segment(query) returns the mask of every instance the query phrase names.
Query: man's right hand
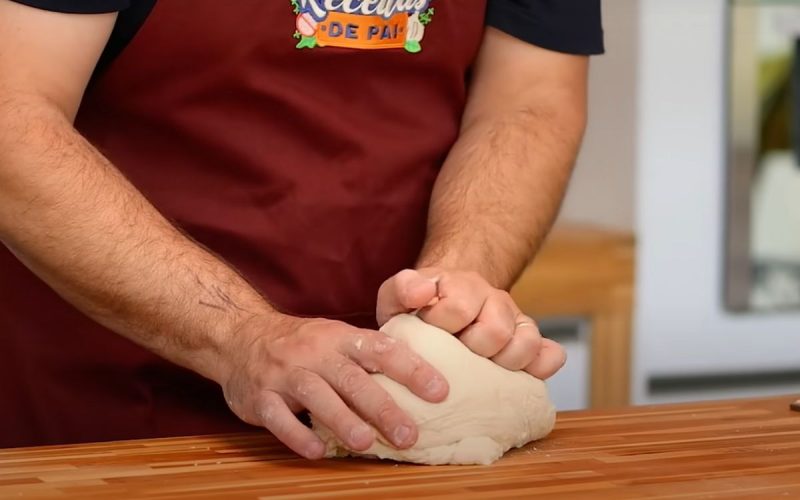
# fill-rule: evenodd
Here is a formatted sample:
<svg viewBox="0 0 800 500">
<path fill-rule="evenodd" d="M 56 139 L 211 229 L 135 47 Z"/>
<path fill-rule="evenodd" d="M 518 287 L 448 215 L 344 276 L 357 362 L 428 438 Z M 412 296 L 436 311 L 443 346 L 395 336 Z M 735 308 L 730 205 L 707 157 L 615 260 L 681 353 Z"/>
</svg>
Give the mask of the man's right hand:
<svg viewBox="0 0 800 500">
<path fill-rule="evenodd" d="M 364 421 L 370 422 L 397 447 L 412 446 L 418 433 L 410 419 L 366 373 L 382 372 L 431 402 L 443 400 L 448 390 L 445 380 L 405 346 L 373 331 L 359 330 L 337 322 L 293 318 L 277 314 L 237 271 L 180 232 L 106 159 L 77 132 L 72 124 L 85 88 L 115 24 L 116 14 L 74 15 L 49 12 L 6 0 L 0 0 L 0 242 L 62 297 L 97 322 L 170 361 L 221 383 L 234 411 L 247 422 L 264 426 L 304 457 L 319 458 L 324 452 L 321 441 L 291 413 L 306 407 L 356 451 L 368 448 L 375 437 Z M 244 316 L 253 318 L 240 328 Z"/>
<path fill-rule="evenodd" d="M 375 331 L 359 329 L 341 322 L 319 319 L 304 319 L 276 314 L 251 319 L 239 332 L 226 354 L 221 383 L 230 408 L 245 422 L 266 428 L 296 453 L 310 459 L 322 458 L 326 450 L 321 440 L 294 415 L 304 408 L 333 431 L 346 446 L 356 451 L 364 451 L 373 444 L 375 437 L 369 422 L 397 448 L 408 448 L 416 442 L 418 435 L 413 421 L 396 404 L 385 390 L 370 377 L 368 373 L 382 373 L 408 388 L 416 395 L 430 402 L 441 402 L 450 390 L 444 377 L 403 343 Z"/>
</svg>

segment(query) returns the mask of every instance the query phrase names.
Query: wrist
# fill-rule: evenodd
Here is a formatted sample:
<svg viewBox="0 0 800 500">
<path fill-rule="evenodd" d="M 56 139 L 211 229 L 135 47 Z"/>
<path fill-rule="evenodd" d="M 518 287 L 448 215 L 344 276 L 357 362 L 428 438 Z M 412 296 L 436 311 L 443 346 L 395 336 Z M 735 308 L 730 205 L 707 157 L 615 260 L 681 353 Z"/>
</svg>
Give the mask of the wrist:
<svg viewBox="0 0 800 500">
<path fill-rule="evenodd" d="M 453 247 L 453 245 L 446 245 L 428 240 L 425 244 L 415 264 L 416 269 L 432 268 L 445 269 L 458 269 L 464 267 L 465 262 L 464 255 L 458 255 L 448 249 Z"/>
<path fill-rule="evenodd" d="M 235 371 L 241 367 L 243 356 L 250 351 L 255 343 L 267 337 L 278 337 L 284 332 L 292 330 L 301 319 L 296 317 L 281 313 L 270 307 L 265 307 L 257 312 L 243 315 L 222 333 L 214 351 L 213 360 L 209 363 L 212 373 L 208 377 L 223 386 Z"/>
</svg>

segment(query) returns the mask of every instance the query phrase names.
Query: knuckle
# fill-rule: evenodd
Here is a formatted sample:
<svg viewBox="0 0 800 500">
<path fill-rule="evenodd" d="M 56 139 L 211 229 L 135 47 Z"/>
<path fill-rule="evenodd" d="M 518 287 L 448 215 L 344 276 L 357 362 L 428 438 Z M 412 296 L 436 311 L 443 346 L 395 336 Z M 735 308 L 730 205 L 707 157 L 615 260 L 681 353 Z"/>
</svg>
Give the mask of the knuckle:
<svg viewBox="0 0 800 500">
<path fill-rule="evenodd" d="M 400 279 L 407 279 L 412 278 L 417 275 L 417 271 L 410 269 L 404 269 L 400 271 L 395 275 L 395 278 Z"/>
<path fill-rule="evenodd" d="M 390 278 L 396 291 L 398 295 L 402 295 L 405 291 L 406 285 L 415 277 L 416 273 L 415 271 L 408 269 L 404 269 L 396 274 L 393 278 Z"/>
<path fill-rule="evenodd" d="M 357 424 L 356 418 L 350 409 L 344 405 L 330 410 L 330 416 L 332 427 L 337 428 L 341 431 L 349 429 Z"/>
<path fill-rule="evenodd" d="M 355 397 L 366 390 L 368 381 L 365 377 L 365 373 L 359 368 L 354 365 L 346 364 L 339 370 L 338 379 L 339 388 L 347 395 L 354 398 Z"/>
<path fill-rule="evenodd" d="M 318 344 L 315 337 L 310 335 L 299 335 L 294 339 L 282 339 L 284 344 L 282 348 L 276 357 L 281 358 L 283 362 L 301 361 L 302 360 L 313 359 L 318 350 Z"/>
<path fill-rule="evenodd" d="M 406 365 L 416 367 L 421 363 L 421 358 L 411 348 L 408 344 L 403 341 L 399 341 L 392 339 L 394 343 L 392 345 L 392 359 L 399 363 L 408 364 Z"/>
<path fill-rule="evenodd" d="M 315 377 L 309 372 L 301 368 L 294 368 L 289 370 L 287 377 L 288 389 L 293 396 L 300 397 L 305 397 L 313 390 L 317 382 Z"/>
<path fill-rule="evenodd" d="M 405 305 L 411 303 L 411 291 L 409 286 L 398 286 L 396 292 L 396 296 L 401 305 Z"/>
<path fill-rule="evenodd" d="M 279 408 L 279 404 L 273 397 L 265 397 L 257 411 L 257 415 L 261 423 L 268 428 L 273 426 L 276 424 Z"/>
<path fill-rule="evenodd" d="M 415 356 L 413 356 L 409 359 L 407 375 L 409 381 L 423 381 L 428 379 L 430 375 L 430 371 L 425 363 L 422 362 L 421 359 Z"/>
<path fill-rule="evenodd" d="M 483 330 L 488 340 L 497 346 L 502 346 L 508 343 L 513 336 L 513 332 L 497 323 L 490 323 L 485 325 Z"/>
<path fill-rule="evenodd" d="M 473 314 L 469 305 L 468 301 L 463 298 L 459 298 L 453 297 L 449 302 L 447 310 L 448 314 L 456 320 L 466 325 L 474 319 Z"/>
<path fill-rule="evenodd" d="M 373 374 L 380 373 L 381 369 L 380 365 L 375 361 L 371 360 L 364 360 L 361 364 L 362 368 L 368 373 Z"/>
<path fill-rule="evenodd" d="M 543 345 L 541 336 L 528 334 L 515 334 L 516 342 L 520 342 L 522 352 L 527 353 L 533 360 L 540 353 Z"/>
<path fill-rule="evenodd" d="M 386 396 L 378 405 L 375 413 L 375 417 L 377 421 L 384 424 L 388 424 L 392 419 L 392 415 L 394 414 L 397 407 L 390 397 Z"/>
<path fill-rule="evenodd" d="M 538 352 L 541 350 L 544 344 L 544 339 L 537 330 L 533 330 L 522 338 L 526 339 L 528 341 L 531 348 Z"/>
<path fill-rule="evenodd" d="M 380 356 L 391 356 L 400 348 L 400 344 L 396 339 L 383 335 L 379 337 L 373 337 L 372 346 L 372 352 Z"/>
</svg>

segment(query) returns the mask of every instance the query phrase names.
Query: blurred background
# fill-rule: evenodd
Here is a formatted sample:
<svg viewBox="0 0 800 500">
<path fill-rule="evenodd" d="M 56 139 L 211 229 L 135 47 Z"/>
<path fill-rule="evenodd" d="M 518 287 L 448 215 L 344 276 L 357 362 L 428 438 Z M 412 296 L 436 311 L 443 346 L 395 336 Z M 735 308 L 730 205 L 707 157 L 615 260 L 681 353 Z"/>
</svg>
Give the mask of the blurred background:
<svg viewBox="0 0 800 500">
<path fill-rule="evenodd" d="M 800 52 L 800 0 L 604 0 L 604 14 L 607 54 L 592 61 L 589 124 L 585 142 L 561 217 L 541 253 L 512 291 L 520 304 L 540 322 L 544 333 L 562 342 L 570 353 L 567 367 L 551 381 L 551 390 L 560 409 L 597 407 L 794 393 L 800 397 Z"/>
</svg>

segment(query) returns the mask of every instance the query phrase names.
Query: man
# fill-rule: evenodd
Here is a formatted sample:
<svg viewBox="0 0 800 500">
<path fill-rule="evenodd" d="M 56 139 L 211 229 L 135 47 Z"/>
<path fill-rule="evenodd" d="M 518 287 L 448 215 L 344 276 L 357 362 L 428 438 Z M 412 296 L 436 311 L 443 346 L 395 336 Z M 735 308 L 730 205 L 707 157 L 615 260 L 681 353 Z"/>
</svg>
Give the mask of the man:
<svg viewBox="0 0 800 500">
<path fill-rule="evenodd" d="M 458 335 L 471 350 L 508 368 L 547 378 L 565 362 L 562 348 L 542 336 L 506 292 L 531 257 L 555 217 L 585 127 L 587 55 L 602 51 L 598 0 L 293 1 L 274 1 L 0 0 L 0 238 L 8 250 L 0 252 L 0 401 L 0 447 L 234 431 L 248 424 L 265 427 L 302 457 L 321 458 L 322 443 L 294 414 L 308 409 L 355 450 L 367 449 L 374 438 L 367 421 L 397 447 L 411 447 L 418 436 L 414 423 L 367 374 L 381 371 L 432 403 L 445 399 L 449 387 L 441 375 L 406 347 L 389 341 L 373 330 L 396 313 L 418 310 L 424 320 Z"/>
</svg>

